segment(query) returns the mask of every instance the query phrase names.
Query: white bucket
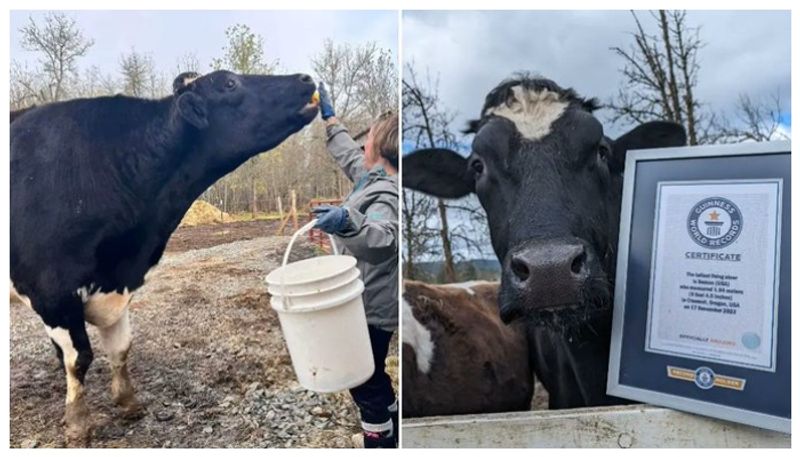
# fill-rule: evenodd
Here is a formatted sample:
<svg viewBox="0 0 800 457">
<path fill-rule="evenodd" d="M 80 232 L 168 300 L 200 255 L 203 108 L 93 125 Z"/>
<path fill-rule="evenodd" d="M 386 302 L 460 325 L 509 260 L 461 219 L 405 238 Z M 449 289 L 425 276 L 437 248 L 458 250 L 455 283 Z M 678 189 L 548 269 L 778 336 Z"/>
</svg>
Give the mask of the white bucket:
<svg viewBox="0 0 800 457">
<path fill-rule="evenodd" d="M 338 255 L 333 238 L 331 242 L 334 255 L 316 257 L 287 264 L 290 251 L 297 237 L 313 227 L 317 220 L 313 220 L 293 235 L 285 253 L 282 266 L 267 275 L 266 280 L 271 297 L 271 307 L 277 311 L 284 336 L 299 383 L 307 389 L 319 392 L 334 392 L 355 387 L 362 384 L 371 377 L 375 369 L 362 298 L 364 287 L 360 272 L 356 267 L 356 259 L 350 256 Z"/>
</svg>

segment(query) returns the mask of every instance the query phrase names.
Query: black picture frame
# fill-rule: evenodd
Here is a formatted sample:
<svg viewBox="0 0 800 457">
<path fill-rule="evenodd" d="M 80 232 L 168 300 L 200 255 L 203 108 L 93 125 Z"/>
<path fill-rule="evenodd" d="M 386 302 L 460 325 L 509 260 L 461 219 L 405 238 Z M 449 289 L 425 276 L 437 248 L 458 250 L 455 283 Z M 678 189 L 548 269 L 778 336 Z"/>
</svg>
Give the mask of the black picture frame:
<svg viewBox="0 0 800 457">
<path fill-rule="evenodd" d="M 628 151 L 625 166 L 611 346 L 607 391 L 609 395 L 667 407 L 790 434 L 791 419 L 791 144 L 787 141 L 768 142 Z M 645 350 L 650 290 L 655 231 L 654 213 L 657 202 L 659 182 L 719 181 L 723 180 L 777 180 L 781 182 L 778 217 L 778 242 L 775 277 L 776 281 L 775 365 L 768 370 Z M 733 383 L 734 388 L 718 388 L 720 382 Z"/>
</svg>

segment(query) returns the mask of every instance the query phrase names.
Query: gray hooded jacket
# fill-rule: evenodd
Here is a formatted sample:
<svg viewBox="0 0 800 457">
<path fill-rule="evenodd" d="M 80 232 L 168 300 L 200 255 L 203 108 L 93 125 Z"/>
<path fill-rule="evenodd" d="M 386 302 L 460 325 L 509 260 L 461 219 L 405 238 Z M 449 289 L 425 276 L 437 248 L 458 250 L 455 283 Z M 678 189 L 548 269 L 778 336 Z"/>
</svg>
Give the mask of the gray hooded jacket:
<svg viewBox="0 0 800 457">
<path fill-rule="evenodd" d="M 398 324 L 398 260 L 399 238 L 398 181 L 397 176 L 388 176 L 380 165 L 368 170 L 364 167 L 364 154 L 360 147 L 351 137 L 345 127 L 337 123 L 327 127 L 327 149 L 346 175 L 356 186 L 341 205 L 348 210 L 349 226 L 344 230 L 334 235 L 341 252 L 355 257 L 365 285 L 363 297 L 368 324 L 386 331 L 395 331 Z"/>
</svg>

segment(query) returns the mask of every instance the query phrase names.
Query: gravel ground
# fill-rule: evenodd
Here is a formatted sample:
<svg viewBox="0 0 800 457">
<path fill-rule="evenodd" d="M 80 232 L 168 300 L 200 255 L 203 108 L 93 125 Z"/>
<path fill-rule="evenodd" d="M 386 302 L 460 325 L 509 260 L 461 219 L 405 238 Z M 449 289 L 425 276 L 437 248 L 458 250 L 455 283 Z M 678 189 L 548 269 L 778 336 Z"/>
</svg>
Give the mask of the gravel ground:
<svg viewBox="0 0 800 457">
<path fill-rule="evenodd" d="M 146 415 L 137 421 L 125 423 L 110 400 L 110 368 L 97 339 L 97 331 L 89 327 L 96 358 L 87 376 L 87 394 L 94 424 L 93 447 L 349 447 L 351 435 L 359 431 L 357 412 L 347 393 L 315 394 L 297 385 L 275 312 L 270 307 L 261 278 L 278 265 L 289 237 L 266 237 L 167 254 L 148 276 L 146 285 L 135 294 L 131 304 L 134 340 L 130 355 L 131 376 L 141 402 L 146 406 Z M 10 443 L 12 447 L 57 447 L 63 445 L 61 421 L 65 388 L 64 377 L 38 317 L 24 305 L 11 304 L 10 414 Z M 294 249 L 300 258 L 312 255 L 315 247 L 303 243 Z M 391 354 L 397 354 L 397 343 L 392 344 Z"/>
</svg>

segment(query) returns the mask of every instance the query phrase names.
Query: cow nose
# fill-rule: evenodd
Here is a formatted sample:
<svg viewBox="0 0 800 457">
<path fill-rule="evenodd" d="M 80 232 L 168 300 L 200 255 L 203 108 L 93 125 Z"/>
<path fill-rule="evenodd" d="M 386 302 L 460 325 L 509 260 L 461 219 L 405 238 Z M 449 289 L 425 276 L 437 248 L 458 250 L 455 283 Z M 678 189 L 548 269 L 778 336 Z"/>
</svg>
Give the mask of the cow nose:
<svg viewBox="0 0 800 457">
<path fill-rule="evenodd" d="M 524 282 L 531 280 L 531 275 L 553 277 L 569 275 L 580 279 L 586 276 L 587 270 L 586 261 L 587 257 L 586 250 L 583 244 L 567 244 L 569 245 L 541 246 L 530 247 L 519 252 L 512 254 L 510 265 L 512 272 L 519 281 Z"/>
<path fill-rule="evenodd" d="M 545 306 L 577 301 L 582 287 L 589 276 L 594 256 L 591 249 L 581 239 L 566 239 L 560 240 L 530 241 L 510 252 L 509 267 L 514 288 Z"/>
<path fill-rule="evenodd" d="M 311 76 L 306 74 L 301 74 L 299 77 L 299 78 L 302 83 L 309 84 L 313 83 L 313 80 Z"/>
</svg>

